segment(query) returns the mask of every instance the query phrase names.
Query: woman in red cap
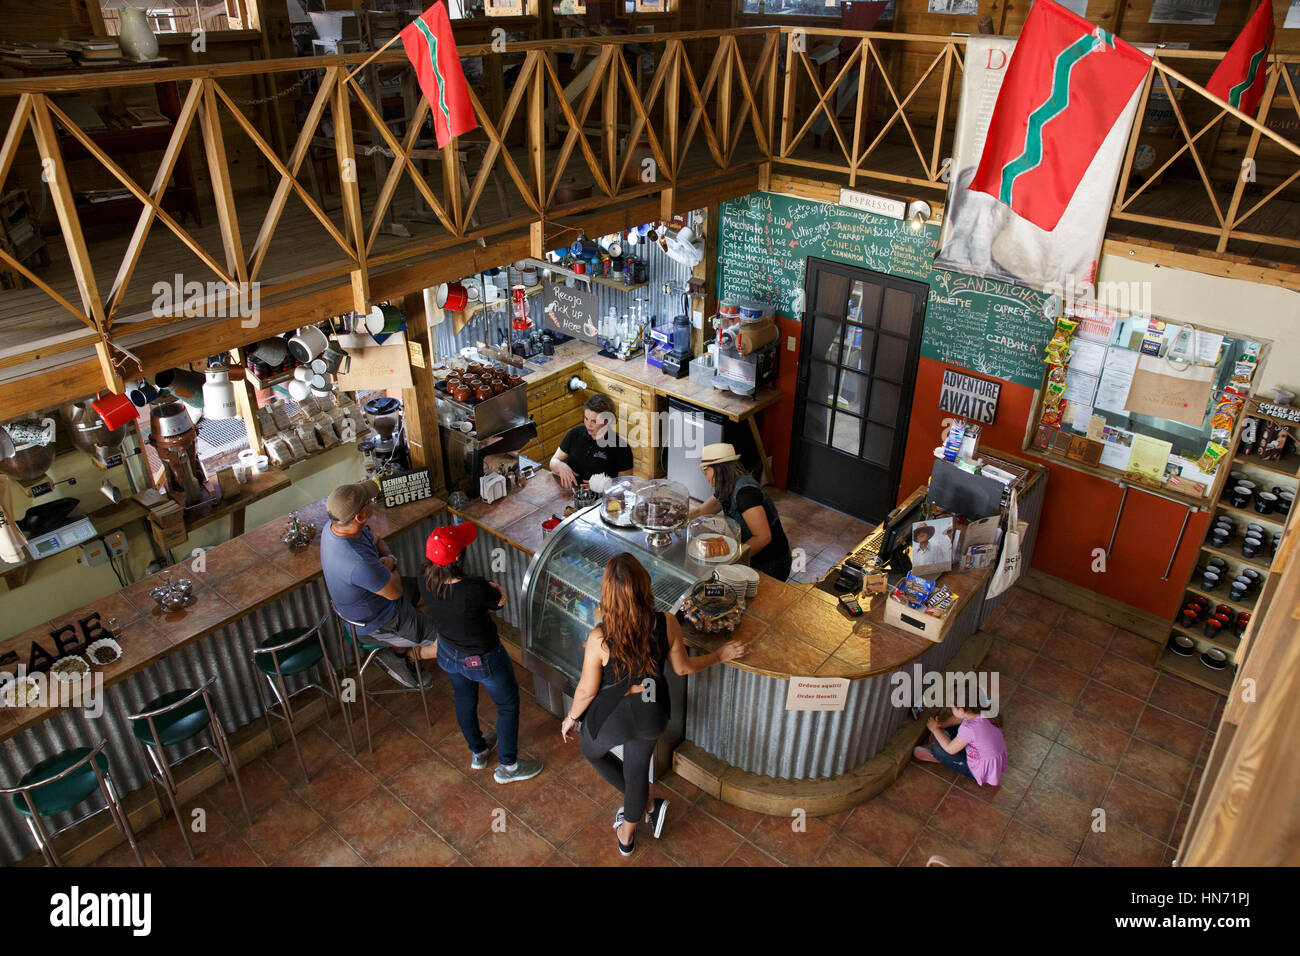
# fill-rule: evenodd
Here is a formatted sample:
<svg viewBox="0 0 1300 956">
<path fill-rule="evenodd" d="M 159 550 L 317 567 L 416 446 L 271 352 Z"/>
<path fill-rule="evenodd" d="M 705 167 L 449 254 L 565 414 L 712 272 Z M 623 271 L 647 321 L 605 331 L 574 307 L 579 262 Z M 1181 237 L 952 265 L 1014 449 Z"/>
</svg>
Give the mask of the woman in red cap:
<svg viewBox="0 0 1300 956">
<path fill-rule="evenodd" d="M 429 593 L 428 612 L 438 632 L 437 661 L 448 676 L 454 690 L 457 720 L 472 757 L 471 769 L 484 769 L 494 745 L 498 747 L 499 763 L 493 775 L 497 783 L 519 782 L 535 776 L 543 769 L 540 761 L 517 758 L 520 697 L 512 663 L 500 639 L 492 613 L 507 601 L 499 585 L 465 571 L 460 560 L 463 550 L 477 538 L 477 527 L 467 522 L 436 528 L 426 541 L 426 555 L 431 563 L 425 573 Z M 498 710 L 497 731 L 484 736 L 479 724 L 477 712 L 479 685 L 486 687 Z"/>
</svg>

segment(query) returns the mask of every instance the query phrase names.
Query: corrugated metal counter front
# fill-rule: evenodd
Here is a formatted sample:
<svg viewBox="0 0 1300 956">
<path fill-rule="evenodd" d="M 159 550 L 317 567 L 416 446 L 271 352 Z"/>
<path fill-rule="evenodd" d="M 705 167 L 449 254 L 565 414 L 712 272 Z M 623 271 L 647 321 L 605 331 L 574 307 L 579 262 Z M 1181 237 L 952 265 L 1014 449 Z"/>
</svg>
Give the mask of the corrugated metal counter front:
<svg viewBox="0 0 1300 956">
<path fill-rule="evenodd" d="M 911 674 L 918 663 L 923 672 L 941 671 L 980 622 L 983 584 L 975 598 L 964 603 L 942 643 L 917 642 L 914 657 L 886 671 L 850 680 L 844 711 L 793 711 L 785 709 L 790 678 L 730 665 L 713 667 L 689 677 L 687 683 L 686 739 L 733 767 L 756 774 L 781 779 L 804 779 L 838 776 L 864 763 L 880 751 L 908 713 L 907 706 L 895 706 L 891 701 L 893 674 Z M 816 676 L 848 676 L 834 672 L 841 666 L 829 662 L 817 670 Z M 780 583 L 765 578 L 759 588 L 776 586 Z M 894 654 L 905 650 L 900 646 L 889 647 Z M 878 634 L 881 641 L 894 635 Z M 781 627 L 780 618 L 770 626 Z M 743 666 L 748 657 L 735 663 Z"/>
<path fill-rule="evenodd" d="M 44 718 L 0 741 L 0 779 L 14 785 L 34 764 L 65 750 L 107 740 L 106 754 L 115 783 L 122 794 L 148 786 L 149 768 L 143 748 L 133 735 L 127 715 L 144 709 L 145 703 L 170 690 L 194 686 L 215 673 L 219 678 L 213 690 L 213 705 L 227 735 L 264 717 L 251 658 L 253 648 L 276 632 L 289 627 L 311 625 L 330 614 L 330 601 L 319 567 L 318 547 L 315 572 L 306 582 L 196 640 L 176 648 L 107 687 L 101 696 L 102 712 L 97 717 L 81 707 L 49 710 Z M 403 531 L 388 532 L 388 541 L 404 573 L 417 575 L 425 563 L 424 542 L 432 528 L 451 521 L 439 502 L 402 506 L 423 517 L 402 519 Z M 38 851 L 26 824 L 9 799 L 0 802 L 0 856 L 7 865 Z M 84 816 L 103 801 L 98 796 L 49 822 L 57 830 Z M 201 734 L 198 740 L 167 749 L 173 764 L 196 751 L 208 738 Z M 336 667 L 338 640 L 332 616 L 327 627 L 327 647 Z M 134 620 L 124 624 L 123 642 L 129 656 Z M 314 677 L 286 678 L 292 692 Z M 300 559 L 306 565 L 312 557 L 305 553 L 290 558 L 287 552 L 281 566 Z M 398 517 L 399 511 L 380 512 L 380 533 L 384 533 L 384 516 Z M 127 590 L 145 589 L 154 582 L 150 579 Z M 278 532 L 285 522 L 278 518 L 272 530 Z M 242 537 L 248 539 L 266 530 L 258 529 Z M 242 540 L 236 539 L 220 547 L 227 548 Z M 282 728 L 276 728 L 281 740 L 286 736 Z"/>
</svg>

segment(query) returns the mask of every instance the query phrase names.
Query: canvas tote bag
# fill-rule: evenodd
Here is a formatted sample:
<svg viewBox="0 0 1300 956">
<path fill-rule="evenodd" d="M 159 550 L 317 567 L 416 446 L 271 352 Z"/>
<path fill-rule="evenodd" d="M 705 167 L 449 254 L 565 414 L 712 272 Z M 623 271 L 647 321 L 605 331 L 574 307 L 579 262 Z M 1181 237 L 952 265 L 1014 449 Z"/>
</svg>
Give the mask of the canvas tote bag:
<svg viewBox="0 0 1300 956">
<path fill-rule="evenodd" d="M 1007 525 L 1000 557 L 986 594 L 986 601 L 999 596 L 1011 587 L 1020 577 L 1023 569 L 1022 565 L 1021 542 L 1028 529 L 1028 522 L 1019 520 L 1017 493 L 1012 489 L 1007 516 Z"/>
</svg>

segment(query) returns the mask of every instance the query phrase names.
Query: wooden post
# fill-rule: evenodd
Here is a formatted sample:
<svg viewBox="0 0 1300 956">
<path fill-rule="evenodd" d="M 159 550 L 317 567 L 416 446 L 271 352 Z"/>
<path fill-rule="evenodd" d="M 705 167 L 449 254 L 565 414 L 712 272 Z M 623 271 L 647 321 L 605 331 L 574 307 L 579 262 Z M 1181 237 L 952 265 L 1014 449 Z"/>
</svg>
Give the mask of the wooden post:
<svg viewBox="0 0 1300 956">
<path fill-rule="evenodd" d="M 546 131 L 545 126 L 545 69 L 541 61 L 541 55 L 533 51 L 533 71 L 521 70 L 517 82 L 528 83 L 528 142 L 533 179 L 539 209 L 546 210 L 548 188 L 545 164 Z M 503 129 L 502 136 L 507 135 Z"/>
<path fill-rule="evenodd" d="M 365 313 L 369 308 L 366 240 L 359 188 L 359 171 L 356 163 L 348 87 L 346 83 L 337 83 L 334 91 L 333 108 L 335 148 L 339 167 L 340 188 L 346 228 L 345 234 L 352 247 L 352 252 L 357 268 L 350 273 L 353 292 L 353 310 Z"/>
<path fill-rule="evenodd" d="M 680 162 L 678 138 L 679 134 L 679 112 L 681 85 L 681 60 L 685 53 L 680 40 L 669 41 L 664 55 L 671 57 L 664 95 L 665 137 L 665 155 L 671 167 L 665 172 L 674 183 L 677 179 Z"/>
<path fill-rule="evenodd" d="M 545 254 L 545 225 L 544 221 L 536 221 L 529 224 L 530 257 L 539 259 L 543 258 Z"/>
<path fill-rule="evenodd" d="M 237 380 L 231 379 L 239 415 L 245 424 L 250 449 L 257 454 L 263 454 L 263 442 L 256 414 L 257 402 L 252 385 L 245 376 Z M 230 352 L 232 365 L 244 366 L 244 349 L 232 349 Z"/>
<path fill-rule="evenodd" d="M 227 157 L 218 109 L 218 101 L 213 80 L 203 80 L 203 101 L 199 114 L 211 186 L 226 258 L 227 271 L 241 282 L 247 281 L 248 276 Z"/>
<path fill-rule="evenodd" d="M 445 489 L 444 474 L 436 396 L 433 379 L 429 367 L 432 355 L 431 338 L 423 293 L 417 292 L 403 297 L 400 304 L 406 318 L 406 337 L 410 354 L 413 387 L 402 391 L 402 399 L 413 468 L 428 468 L 434 489 L 439 492 Z"/>
<path fill-rule="evenodd" d="M 43 172 L 63 234 L 74 276 L 85 314 L 93 321 L 102 338 L 94 346 L 105 384 L 115 392 L 122 392 L 122 382 L 113 364 L 106 337 L 108 328 L 103 302 L 97 286 L 92 265 L 81 227 L 74 197 L 45 95 L 32 97 L 30 121 L 42 162 Z"/>
</svg>

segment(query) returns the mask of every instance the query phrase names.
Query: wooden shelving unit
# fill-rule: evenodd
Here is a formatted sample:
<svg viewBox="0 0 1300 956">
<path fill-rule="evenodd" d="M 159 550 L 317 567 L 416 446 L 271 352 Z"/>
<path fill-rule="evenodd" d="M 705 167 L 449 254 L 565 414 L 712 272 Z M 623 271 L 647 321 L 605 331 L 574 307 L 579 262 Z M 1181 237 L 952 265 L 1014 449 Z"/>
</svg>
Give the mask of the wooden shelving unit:
<svg viewBox="0 0 1300 956">
<path fill-rule="evenodd" d="M 1246 525 L 1256 522 L 1282 532 L 1290 515 L 1278 512 L 1266 515 L 1232 505 L 1222 498 L 1231 481 L 1218 480 L 1218 496 L 1208 507 L 1212 513 L 1229 515 L 1237 524 L 1237 531 L 1225 547 L 1217 547 L 1203 542 L 1200 547 L 1201 554 L 1218 556 L 1230 562 L 1230 569 L 1251 568 L 1264 572 L 1263 585 L 1248 600 L 1233 600 L 1227 587 L 1208 592 L 1200 587 L 1202 561 L 1198 563 L 1185 587 L 1185 593 L 1205 597 L 1214 605 L 1225 604 L 1234 610 L 1251 613 L 1250 623 L 1241 637 L 1231 634 L 1209 639 L 1200 627 L 1186 628 L 1175 622 L 1170 624 L 1170 634 L 1183 634 L 1196 641 L 1195 653 L 1189 657 L 1179 656 L 1166 646 L 1157 662 L 1159 668 L 1225 696 L 1230 692 L 1236 671 L 1236 654 L 1245 644 L 1265 609 L 1263 596 L 1273 572 L 1274 558 L 1259 556 L 1248 558 L 1240 553 Z M 1300 454 L 1292 453 L 1278 460 L 1264 460 L 1257 457 L 1239 455 L 1241 424 L 1233 434 L 1231 453 L 1218 465 L 1224 478 L 1232 471 L 1247 471 L 1261 488 L 1277 484 L 1294 489 L 1300 480 Z M 1219 648 L 1229 655 L 1228 667 L 1216 671 L 1201 662 L 1201 652 L 1209 647 Z M 1257 399 L 1249 399 L 1242 412 L 1242 421 L 1251 417 L 1296 428 L 1295 424 L 1261 413 Z"/>
</svg>

